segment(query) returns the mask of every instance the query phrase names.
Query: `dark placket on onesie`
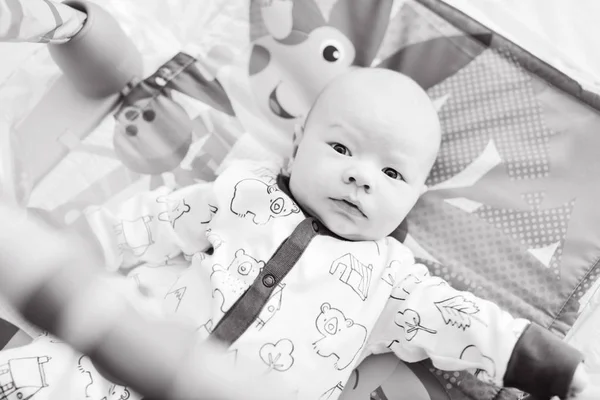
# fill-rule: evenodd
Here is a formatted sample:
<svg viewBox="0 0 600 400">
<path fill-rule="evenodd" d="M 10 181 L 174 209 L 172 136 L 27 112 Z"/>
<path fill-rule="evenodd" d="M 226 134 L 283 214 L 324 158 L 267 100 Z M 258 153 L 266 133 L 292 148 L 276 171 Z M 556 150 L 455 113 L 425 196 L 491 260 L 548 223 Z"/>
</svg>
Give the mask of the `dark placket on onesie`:
<svg viewBox="0 0 600 400">
<path fill-rule="evenodd" d="M 236 301 L 219 322 L 211 334 L 212 338 L 217 339 L 229 346 L 235 342 L 253 323 L 268 300 L 273 291 L 297 262 L 313 238 L 324 228 L 322 224 L 313 218 L 307 218 L 299 224 L 288 238 L 283 242 L 247 291 Z"/>
</svg>

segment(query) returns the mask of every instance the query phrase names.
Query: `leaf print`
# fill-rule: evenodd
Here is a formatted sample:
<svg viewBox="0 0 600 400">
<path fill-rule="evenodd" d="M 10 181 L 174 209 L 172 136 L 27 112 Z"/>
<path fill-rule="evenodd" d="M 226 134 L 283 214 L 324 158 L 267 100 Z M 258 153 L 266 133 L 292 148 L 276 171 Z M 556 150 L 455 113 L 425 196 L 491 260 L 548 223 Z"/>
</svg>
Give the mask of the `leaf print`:
<svg viewBox="0 0 600 400">
<path fill-rule="evenodd" d="M 471 321 L 473 314 L 479 313 L 479 307 L 472 301 L 461 295 L 453 297 L 439 302 L 434 302 L 434 303 L 440 312 L 444 320 L 447 325 L 455 326 L 464 330 L 471 326 Z"/>
<path fill-rule="evenodd" d="M 437 331 L 432 329 L 427 328 L 421 325 L 421 318 L 418 312 L 411 309 L 407 309 L 403 312 L 398 312 L 395 319 L 395 324 L 404 329 L 405 336 L 407 341 L 411 341 L 416 335 L 421 330 L 428 333 L 436 335 Z"/>
</svg>

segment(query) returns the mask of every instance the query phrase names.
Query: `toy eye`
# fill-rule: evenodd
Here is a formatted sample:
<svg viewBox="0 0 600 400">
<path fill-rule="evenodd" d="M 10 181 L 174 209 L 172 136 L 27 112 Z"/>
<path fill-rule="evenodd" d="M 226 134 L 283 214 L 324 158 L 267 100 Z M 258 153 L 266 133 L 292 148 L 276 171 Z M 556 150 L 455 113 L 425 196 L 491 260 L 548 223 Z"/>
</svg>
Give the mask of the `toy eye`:
<svg viewBox="0 0 600 400">
<path fill-rule="evenodd" d="M 134 121 L 139 115 L 139 111 L 138 111 L 134 109 L 130 109 L 126 111 L 123 114 L 126 120 L 127 119 L 129 121 Z"/>
<path fill-rule="evenodd" d="M 322 55 L 325 60 L 329 62 L 336 62 L 342 58 L 343 56 L 341 49 L 341 45 L 336 42 L 329 41 L 322 45 Z"/>
<path fill-rule="evenodd" d="M 136 126 L 132 125 L 128 125 L 125 130 L 126 134 L 130 136 L 136 136 L 138 132 L 138 128 Z"/>
<path fill-rule="evenodd" d="M 156 117 L 156 113 L 152 110 L 145 110 L 142 115 L 144 120 L 148 122 L 152 122 L 155 118 Z"/>
</svg>

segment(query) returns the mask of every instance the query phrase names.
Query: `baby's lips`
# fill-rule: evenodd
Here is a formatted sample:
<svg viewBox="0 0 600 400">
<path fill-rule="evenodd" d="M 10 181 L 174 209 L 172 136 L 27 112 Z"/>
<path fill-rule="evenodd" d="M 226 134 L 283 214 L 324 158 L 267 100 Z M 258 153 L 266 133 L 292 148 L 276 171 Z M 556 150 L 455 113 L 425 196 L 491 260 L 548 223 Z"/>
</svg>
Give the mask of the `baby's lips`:
<svg viewBox="0 0 600 400">
<path fill-rule="evenodd" d="M 264 3 L 261 8 L 261 14 L 265 25 L 271 36 L 279 40 L 286 38 L 291 33 L 293 25 L 293 16 L 292 12 L 293 6 L 293 1 L 289 0 L 271 0 Z"/>
</svg>

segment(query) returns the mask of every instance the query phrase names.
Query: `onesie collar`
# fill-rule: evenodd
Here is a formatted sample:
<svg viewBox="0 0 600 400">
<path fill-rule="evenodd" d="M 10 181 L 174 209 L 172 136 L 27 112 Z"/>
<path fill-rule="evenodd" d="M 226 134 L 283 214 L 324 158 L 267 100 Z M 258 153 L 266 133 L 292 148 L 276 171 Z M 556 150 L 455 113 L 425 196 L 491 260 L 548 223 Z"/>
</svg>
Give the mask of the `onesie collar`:
<svg viewBox="0 0 600 400">
<path fill-rule="evenodd" d="M 279 188 L 281 190 L 293 200 L 294 200 L 301 211 L 305 216 L 313 217 L 317 222 L 317 219 L 304 210 L 298 203 L 294 198 L 289 188 L 290 177 L 280 173 L 277 177 L 277 185 Z M 407 235 L 408 231 L 408 225 L 406 219 L 389 235 L 402 243 L 405 239 Z M 321 228 L 319 233 L 325 235 L 331 236 L 343 240 L 348 241 L 348 240 L 338 236 L 332 232 L 328 229 L 319 221 Z"/>
</svg>

